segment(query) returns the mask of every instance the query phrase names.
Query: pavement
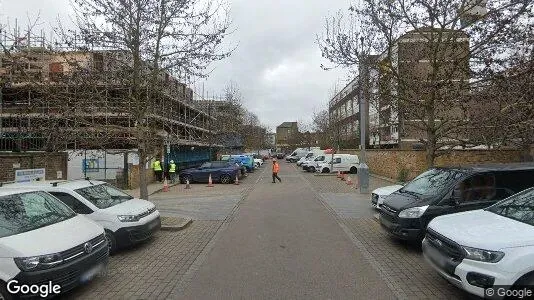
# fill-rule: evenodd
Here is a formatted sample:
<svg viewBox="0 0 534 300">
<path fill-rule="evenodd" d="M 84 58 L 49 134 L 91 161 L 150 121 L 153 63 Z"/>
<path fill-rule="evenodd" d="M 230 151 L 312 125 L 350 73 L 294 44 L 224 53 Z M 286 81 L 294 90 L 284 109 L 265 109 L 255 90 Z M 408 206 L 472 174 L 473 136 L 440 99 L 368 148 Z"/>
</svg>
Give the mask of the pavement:
<svg viewBox="0 0 534 300">
<path fill-rule="evenodd" d="M 282 183 L 272 184 L 269 164 L 240 181 L 240 185 L 220 185 L 192 184 L 190 190 L 179 184 L 170 188 L 169 192 L 158 192 L 151 195 L 149 200 L 154 202 L 169 225 L 179 226 L 188 219 L 193 221 L 177 231 L 160 231 L 152 240 L 121 252 L 110 258 L 108 271 L 89 284 L 66 295 L 64 299 L 431 299 L 455 299 L 472 298 L 448 283 L 425 263 L 419 247 L 393 240 L 382 230 L 374 217 L 376 212 L 370 205 L 370 194 L 361 194 L 357 185 L 349 185 L 333 176 L 319 176 L 301 171 L 292 164 L 280 162 Z M 377 187 L 394 184 L 383 179 L 372 177 L 369 191 Z"/>
</svg>

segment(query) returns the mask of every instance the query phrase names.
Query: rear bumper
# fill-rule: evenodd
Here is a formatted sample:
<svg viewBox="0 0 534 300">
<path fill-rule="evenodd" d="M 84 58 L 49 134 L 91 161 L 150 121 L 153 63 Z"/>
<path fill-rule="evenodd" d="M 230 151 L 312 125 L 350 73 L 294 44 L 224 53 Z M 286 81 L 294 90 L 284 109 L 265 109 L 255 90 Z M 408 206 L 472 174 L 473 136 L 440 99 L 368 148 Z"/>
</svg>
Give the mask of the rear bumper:
<svg viewBox="0 0 534 300">
<path fill-rule="evenodd" d="M 114 233 L 115 238 L 117 242 L 118 247 L 126 247 L 137 243 L 142 242 L 152 237 L 154 233 L 160 230 L 161 226 L 161 219 L 159 215 L 155 219 L 142 225 L 137 226 L 125 227 L 121 228 Z"/>
</svg>

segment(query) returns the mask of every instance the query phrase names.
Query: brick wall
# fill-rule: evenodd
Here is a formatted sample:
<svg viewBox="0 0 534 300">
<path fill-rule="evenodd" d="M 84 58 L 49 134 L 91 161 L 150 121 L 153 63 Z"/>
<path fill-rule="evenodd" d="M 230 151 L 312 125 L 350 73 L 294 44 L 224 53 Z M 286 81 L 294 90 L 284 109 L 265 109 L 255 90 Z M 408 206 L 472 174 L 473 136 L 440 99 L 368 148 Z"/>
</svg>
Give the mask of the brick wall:
<svg viewBox="0 0 534 300">
<path fill-rule="evenodd" d="M 131 165 L 130 163 L 129 169 L 128 176 L 129 189 L 135 189 L 139 188 L 140 184 L 139 183 L 139 165 Z M 150 168 L 146 170 L 146 176 L 148 183 L 151 183 L 155 181 L 155 176 L 154 171 Z"/>
<path fill-rule="evenodd" d="M 426 151 L 400 150 L 367 150 L 367 162 L 370 172 L 374 174 L 387 177 L 398 181 L 403 169 L 407 174 L 407 179 L 412 179 L 427 169 L 426 164 Z M 521 152 L 516 150 L 457 150 L 436 159 L 436 166 L 453 166 L 483 163 L 500 163 L 521 162 Z M 342 150 L 341 153 L 354 154 L 359 154 L 359 150 Z"/>
<path fill-rule="evenodd" d="M 62 179 L 67 179 L 67 170 L 68 154 L 63 152 L 56 153 L 44 152 L 13 153 L 11 152 L 0 152 L 0 182 L 13 181 L 15 180 L 15 170 L 24 169 L 33 169 L 44 168 L 46 171 L 46 180 L 52 180 L 57 179 L 58 171 L 61 171 Z"/>
</svg>

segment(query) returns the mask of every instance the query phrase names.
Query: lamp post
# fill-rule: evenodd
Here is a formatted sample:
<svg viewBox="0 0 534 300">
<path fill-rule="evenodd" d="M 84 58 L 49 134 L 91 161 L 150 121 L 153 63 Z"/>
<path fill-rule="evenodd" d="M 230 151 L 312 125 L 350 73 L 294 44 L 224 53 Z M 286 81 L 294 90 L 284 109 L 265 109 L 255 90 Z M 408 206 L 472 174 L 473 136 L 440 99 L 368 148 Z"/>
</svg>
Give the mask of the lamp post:
<svg viewBox="0 0 534 300">
<path fill-rule="evenodd" d="M 360 39 L 362 50 L 360 53 L 359 61 L 360 65 L 359 75 L 360 89 L 359 93 L 360 97 L 359 105 L 360 107 L 360 155 L 359 159 L 360 161 L 358 173 L 359 177 L 360 193 L 364 194 L 368 193 L 369 185 L 369 171 L 368 167 L 366 163 L 366 131 L 367 117 L 366 115 L 368 110 L 367 105 L 367 100 L 365 99 L 364 86 L 366 86 L 366 79 L 363 78 L 368 76 L 367 63 L 367 58 L 364 52 L 364 45 L 363 47 L 364 38 L 360 36 Z"/>
</svg>

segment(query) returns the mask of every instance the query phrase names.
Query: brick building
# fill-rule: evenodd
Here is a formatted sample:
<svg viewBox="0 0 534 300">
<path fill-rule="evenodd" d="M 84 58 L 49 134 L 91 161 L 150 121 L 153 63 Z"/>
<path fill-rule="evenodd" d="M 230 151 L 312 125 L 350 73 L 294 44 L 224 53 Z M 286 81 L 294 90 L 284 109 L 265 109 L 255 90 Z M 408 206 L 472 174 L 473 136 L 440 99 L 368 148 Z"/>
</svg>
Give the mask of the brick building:
<svg viewBox="0 0 534 300">
<path fill-rule="evenodd" d="M 296 144 L 296 139 L 299 133 L 298 124 L 297 122 L 284 122 L 276 127 L 276 131 L 275 144 L 277 151 L 281 151 L 284 152 L 288 151 L 292 151 L 294 149 L 289 149 Z"/>
</svg>

